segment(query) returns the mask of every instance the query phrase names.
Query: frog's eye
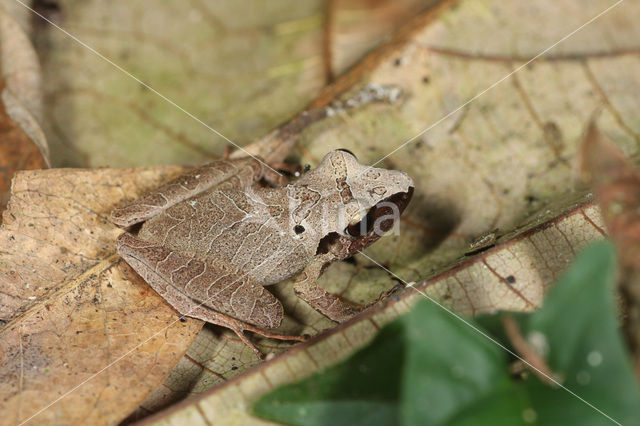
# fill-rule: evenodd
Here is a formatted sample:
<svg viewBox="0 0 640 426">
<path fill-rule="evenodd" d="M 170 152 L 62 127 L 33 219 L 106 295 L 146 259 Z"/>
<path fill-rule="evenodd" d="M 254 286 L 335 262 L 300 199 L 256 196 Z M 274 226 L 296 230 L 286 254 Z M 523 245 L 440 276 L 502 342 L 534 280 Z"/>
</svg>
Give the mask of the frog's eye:
<svg viewBox="0 0 640 426">
<path fill-rule="evenodd" d="M 354 215 L 349 222 L 344 232 L 348 235 L 352 237 L 359 237 L 368 234 L 371 230 L 373 226 L 374 221 L 370 211 L 368 212 L 359 212 Z"/>
<path fill-rule="evenodd" d="M 353 157 L 357 159 L 357 158 L 354 153 L 350 151 L 350 150 L 342 148 L 336 150 L 338 151 L 342 151 L 348 153 L 353 156 Z"/>
</svg>

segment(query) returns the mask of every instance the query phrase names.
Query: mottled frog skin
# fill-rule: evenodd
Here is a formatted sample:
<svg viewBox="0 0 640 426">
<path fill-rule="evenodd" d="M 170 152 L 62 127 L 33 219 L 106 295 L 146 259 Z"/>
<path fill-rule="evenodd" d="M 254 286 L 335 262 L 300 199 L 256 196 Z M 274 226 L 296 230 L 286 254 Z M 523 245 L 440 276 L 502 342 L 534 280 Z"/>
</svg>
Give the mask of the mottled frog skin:
<svg viewBox="0 0 640 426">
<path fill-rule="evenodd" d="M 258 350 L 242 332 L 248 330 L 273 338 L 301 340 L 299 336 L 283 336 L 263 330 L 279 327 L 283 317 L 282 304 L 264 287 L 295 276 L 294 292 L 315 309 L 335 321 L 344 321 L 357 313 L 357 309 L 316 285 L 317 278 L 331 262 L 349 257 L 373 242 L 393 226 L 411 198 L 414 183 L 404 172 L 368 167 L 360 164 L 349 151 L 337 150 L 327 154 L 318 167 L 285 184 L 274 188 L 263 183 L 270 169 L 255 158 L 216 161 L 193 170 L 112 213 L 112 221 L 123 228 L 143 222 L 137 236 L 125 231 L 116 241 L 117 251 L 141 276 L 181 314 L 230 328 L 259 355 Z"/>
</svg>

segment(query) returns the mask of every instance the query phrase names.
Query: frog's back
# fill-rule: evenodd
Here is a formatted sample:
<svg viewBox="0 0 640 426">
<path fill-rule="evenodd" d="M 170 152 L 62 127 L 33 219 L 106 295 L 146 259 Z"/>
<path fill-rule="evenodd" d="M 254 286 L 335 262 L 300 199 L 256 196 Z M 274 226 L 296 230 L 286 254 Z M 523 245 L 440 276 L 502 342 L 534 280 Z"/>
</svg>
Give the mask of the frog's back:
<svg viewBox="0 0 640 426">
<path fill-rule="evenodd" d="M 306 262 L 306 253 L 282 232 L 279 224 L 285 213 L 283 208 L 276 204 L 270 205 L 244 191 L 232 189 L 224 191 L 211 191 L 175 205 L 143 224 L 139 234 L 142 239 L 159 244 L 186 255 L 213 262 L 224 262 L 229 266 L 238 271 L 250 272 L 265 285 L 281 281 L 292 272 L 282 269 L 282 260 L 296 271 L 298 263 L 302 267 Z"/>
</svg>

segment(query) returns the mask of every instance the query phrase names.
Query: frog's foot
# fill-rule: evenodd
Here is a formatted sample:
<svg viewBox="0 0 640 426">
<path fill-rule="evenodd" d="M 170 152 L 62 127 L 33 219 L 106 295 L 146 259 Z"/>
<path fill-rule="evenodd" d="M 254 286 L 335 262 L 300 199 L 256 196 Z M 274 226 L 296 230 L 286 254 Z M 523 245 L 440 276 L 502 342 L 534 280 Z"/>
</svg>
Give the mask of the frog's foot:
<svg viewBox="0 0 640 426">
<path fill-rule="evenodd" d="M 231 154 L 234 148 L 230 144 L 226 144 L 228 145 L 225 145 L 223 153 L 221 157 L 221 160 L 226 160 L 230 159 Z"/>
<path fill-rule="evenodd" d="M 250 331 L 261 336 L 273 339 L 289 341 L 296 341 L 301 342 L 306 340 L 307 336 L 288 335 L 284 335 L 270 332 L 256 327 L 223 314 L 215 313 L 205 309 L 194 309 L 184 315 L 192 317 L 230 329 L 237 335 L 242 342 L 252 349 L 258 358 L 265 359 L 265 354 L 259 348 L 252 343 L 244 333 L 244 331 Z"/>
<path fill-rule="evenodd" d="M 295 294 L 317 311 L 333 321 L 341 323 L 351 318 L 360 312 L 362 308 L 356 307 L 350 304 L 338 296 L 327 291 L 315 283 L 322 272 L 324 265 L 322 262 L 312 262 L 304 269 L 296 279 L 293 286 Z"/>
<path fill-rule="evenodd" d="M 310 283 L 306 281 L 294 283 L 294 293 L 316 310 L 333 321 L 341 323 L 351 318 L 360 312 L 361 308 L 356 307 L 349 304 L 338 296 L 328 292 L 324 289 L 315 284 Z"/>
</svg>

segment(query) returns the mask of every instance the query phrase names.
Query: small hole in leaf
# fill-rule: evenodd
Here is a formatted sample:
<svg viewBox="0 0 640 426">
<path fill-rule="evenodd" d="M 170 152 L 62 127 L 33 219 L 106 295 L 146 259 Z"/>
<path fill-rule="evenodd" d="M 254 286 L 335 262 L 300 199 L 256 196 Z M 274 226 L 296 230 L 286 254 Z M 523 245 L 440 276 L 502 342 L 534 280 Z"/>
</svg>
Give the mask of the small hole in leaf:
<svg viewBox="0 0 640 426">
<path fill-rule="evenodd" d="M 296 225 L 294 228 L 294 232 L 297 234 L 300 234 L 304 232 L 305 230 L 305 228 L 304 227 L 300 225 Z"/>
</svg>

